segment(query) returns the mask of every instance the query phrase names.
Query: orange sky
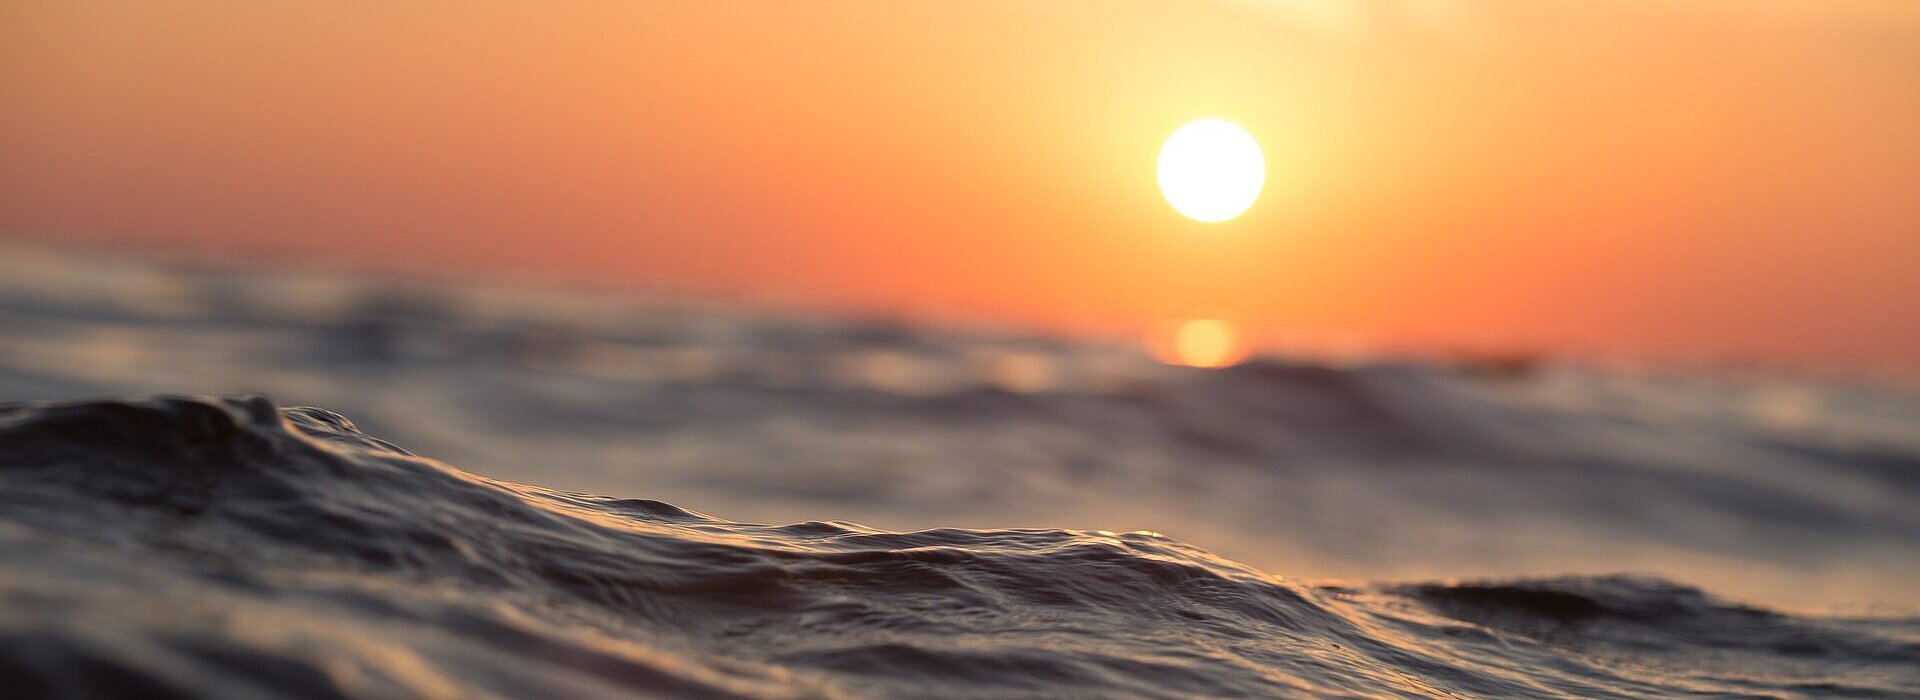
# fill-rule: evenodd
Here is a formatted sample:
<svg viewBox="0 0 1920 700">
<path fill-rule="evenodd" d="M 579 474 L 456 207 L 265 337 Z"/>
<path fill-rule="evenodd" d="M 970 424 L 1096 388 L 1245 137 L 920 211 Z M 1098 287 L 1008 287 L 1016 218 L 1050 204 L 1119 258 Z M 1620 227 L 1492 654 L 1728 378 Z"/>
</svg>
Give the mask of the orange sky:
<svg viewBox="0 0 1920 700">
<path fill-rule="evenodd" d="M 1871 368 L 1920 366 L 1920 1 L 1650 0 L 1099 2 L 327 2 L 298 7 L 262 2 L 21 0 L 0 7 L 0 236 L 81 243 L 206 248 L 432 270 L 538 270 L 596 281 L 792 296 L 856 308 L 1075 327 L 1143 328 L 1172 316 L 1224 316 L 1267 338 L 1336 336 L 1441 347 L 1540 347 L 1680 358 L 1728 357 Z M 1265 194 L 1244 217 L 1216 225 L 1183 220 L 1157 194 L 1153 163 L 1163 137 L 1203 115 L 1235 120 L 1262 141 L 1270 168 Z"/>
</svg>

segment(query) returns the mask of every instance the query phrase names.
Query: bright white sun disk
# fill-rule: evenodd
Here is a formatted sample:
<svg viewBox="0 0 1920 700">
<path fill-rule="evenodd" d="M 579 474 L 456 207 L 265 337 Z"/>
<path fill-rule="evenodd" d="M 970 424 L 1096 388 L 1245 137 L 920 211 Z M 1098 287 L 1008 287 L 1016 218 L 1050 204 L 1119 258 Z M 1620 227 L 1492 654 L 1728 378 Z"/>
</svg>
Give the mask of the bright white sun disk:
<svg viewBox="0 0 1920 700">
<path fill-rule="evenodd" d="M 1161 151 L 1158 166 L 1159 185 L 1169 204 L 1182 215 L 1203 222 L 1218 222 L 1233 218 L 1246 211 L 1258 197 L 1265 180 L 1265 162 L 1259 145 L 1247 131 L 1228 121 L 1210 118 L 1190 123 L 1175 131 L 1166 141 Z"/>
</svg>

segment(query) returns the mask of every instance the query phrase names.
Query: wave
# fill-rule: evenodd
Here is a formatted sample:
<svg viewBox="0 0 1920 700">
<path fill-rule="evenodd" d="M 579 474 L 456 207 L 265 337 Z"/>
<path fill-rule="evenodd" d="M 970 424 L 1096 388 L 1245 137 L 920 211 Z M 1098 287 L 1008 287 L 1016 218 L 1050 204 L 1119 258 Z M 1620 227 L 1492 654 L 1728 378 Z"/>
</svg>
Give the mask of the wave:
<svg viewBox="0 0 1920 700">
<path fill-rule="evenodd" d="M 11 405 L 0 411 L 0 677 L 25 696 L 260 697 L 1509 697 L 1574 696 L 1891 697 L 1920 695 L 1920 619 L 1851 619 L 1784 615 L 1725 601 L 1696 589 L 1648 577 L 1579 577 L 1497 582 L 1354 585 L 1313 584 L 1279 578 L 1154 533 L 1029 529 L 939 529 L 894 533 L 841 522 L 760 525 L 728 521 L 657 501 L 593 496 L 496 481 L 407 453 L 321 408 L 278 408 L 263 398 L 174 397 Z"/>
<path fill-rule="evenodd" d="M 788 309 L 463 283 L 423 284 L 281 267 L 219 267 L 0 248 L 0 401 L 173 393 L 262 393 L 351 415 L 367 432 L 497 479 L 584 492 L 644 495 L 760 523 L 844 519 L 892 530 L 961 527 L 1158 529 L 1259 569 L 1354 581 L 1654 571 L 1726 596 L 1802 613 L 1915 615 L 1920 603 L 1920 393 L 1893 383 L 1739 368 L 1594 365 L 1564 357 L 1330 357 L 1279 353 L 1213 371 L 1163 365 L 1132 342 L 798 313 Z"/>
</svg>

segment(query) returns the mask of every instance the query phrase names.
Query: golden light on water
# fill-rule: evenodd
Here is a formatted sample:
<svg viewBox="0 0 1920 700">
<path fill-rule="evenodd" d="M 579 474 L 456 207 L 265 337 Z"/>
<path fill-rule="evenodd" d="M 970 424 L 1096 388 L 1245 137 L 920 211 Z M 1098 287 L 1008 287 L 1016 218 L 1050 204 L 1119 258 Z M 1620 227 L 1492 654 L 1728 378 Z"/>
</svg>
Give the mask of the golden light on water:
<svg viewBox="0 0 1920 700">
<path fill-rule="evenodd" d="M 1249 353 L 1250 347 L 1233 323 L 1218 319 L 1192 319 L 1179 323 L 1169 336 L 1150 339 L 1149 345 L 1158 359 L 1166 363 L 1201 368 L 1216 368 L 1230 366 L 1244 359 Z"/>
</svg>

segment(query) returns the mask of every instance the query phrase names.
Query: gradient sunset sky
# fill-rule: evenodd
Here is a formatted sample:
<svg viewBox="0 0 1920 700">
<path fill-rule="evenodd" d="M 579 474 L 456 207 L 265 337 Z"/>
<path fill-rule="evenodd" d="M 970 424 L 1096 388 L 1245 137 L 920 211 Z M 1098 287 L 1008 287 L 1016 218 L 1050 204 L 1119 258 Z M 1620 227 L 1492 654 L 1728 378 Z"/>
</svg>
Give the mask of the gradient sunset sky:
<svg viewBox="0 0 1920 700">
<path fill-rule="evenodd" d="M 1223 315 L 1270 342 L 1337 337 L 1393 346 L 1551 349 L 1684 359 L 1735 358 L 1859 368 L 1920 368 L 1920 1 L 1856 0 L 1284 0 L 1228 2 L 338 2 L 17 0 L 0 6 L 0 237 L 87 245 L 245 253 L 465 274 L 535 271 L 589 282 L 795 298 L 847 309 L 1073 329 L 1143 329 L 1173 317 Z M 1155 156 L 1169 132 L 1202 116 L 1234 120 L 1261 141 L 1269 168 L 1262 198 L 1241 218 L 1205 225 L 1175 214 L 1155 188 Z"/>
</svg>

